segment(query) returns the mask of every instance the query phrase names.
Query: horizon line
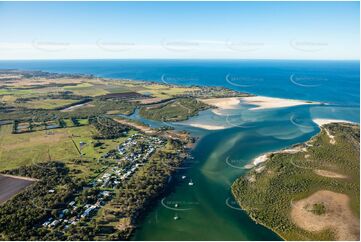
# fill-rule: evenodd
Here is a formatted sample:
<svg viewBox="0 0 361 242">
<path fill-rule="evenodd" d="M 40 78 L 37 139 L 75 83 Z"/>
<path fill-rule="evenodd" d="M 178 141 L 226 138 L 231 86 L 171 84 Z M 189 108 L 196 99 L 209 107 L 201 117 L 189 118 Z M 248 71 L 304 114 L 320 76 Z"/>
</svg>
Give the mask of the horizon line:
<svg viewBox="0 0 361 242">
<path fill-rule="evenodd" d="M 48 58 L 41 59 L 43 58 L 35 59 L 29 59 L 25 58 L 27 59 L 0 59 L 0 61 L 79 61 L 84 60 L 82 61 L 90 60 L 88 61 L 97 60 L 169 60 L 173 61 L 190 60 L 205 60 L 214 61 L 218 60 L 225 61 L 260 61 L 264 60 L 275 61 L 356 61 L 360 62 L 360 59 L 296 59 L 278 58 L 280 59 L 274 58 L 276 59 L 270 58 L 257 58 L 253 59 L 231 58 L 73 58 L 65 59 L 61 58 L 57 59 L 56 58 L 52 58 L 46 59 Z"/>
</svg>

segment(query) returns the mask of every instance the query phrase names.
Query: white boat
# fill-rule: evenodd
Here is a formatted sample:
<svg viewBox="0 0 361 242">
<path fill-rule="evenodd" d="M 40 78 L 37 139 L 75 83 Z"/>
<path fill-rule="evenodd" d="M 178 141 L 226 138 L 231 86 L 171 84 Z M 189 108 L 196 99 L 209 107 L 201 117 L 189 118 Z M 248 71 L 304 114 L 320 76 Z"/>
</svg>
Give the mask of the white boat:
<svg viewBox="0 0 361 242">
<path fill-rule="evenodd" d="M 182 179 L 185 179 L 187 177 L 184 175 L 183 174 Z"/>
<path fill-rule="evenodd" d="M 175 220 L 178 220 L 179 219 L 178 215 L 176 215 L 172 218 Z"/>
<path fill-rule="evenodd" d="M 193 186 L 194 184 L 191 179 L 188 184 L 189 186 Z"/>
</svg>

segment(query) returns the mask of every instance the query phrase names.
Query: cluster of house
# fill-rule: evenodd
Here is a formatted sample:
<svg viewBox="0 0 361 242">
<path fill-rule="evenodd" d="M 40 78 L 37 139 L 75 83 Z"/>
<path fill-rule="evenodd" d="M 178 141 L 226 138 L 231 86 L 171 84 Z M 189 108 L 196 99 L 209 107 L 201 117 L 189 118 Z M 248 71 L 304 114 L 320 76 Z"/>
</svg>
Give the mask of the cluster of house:
<svg viewBox="0 0 361 242">
<path fill-rule="evenodd" d="M 42 224 L 43 227 L 54 228 L 64 224 L 64 229 L 68 229 L 70 225 L 75 225 L 82 219 L 90 217 L 101 207 L 104 206 L 106 201 L 111 197 L 111 193 L 108 191 L 101 191 L 98 195 L 98 199 L 94 204 L 76 205 L 76 201 L 72 201 L 67 204 L 66 208 L 62 210 L 58 213 L 56 218 L 50 217 Z"/>
<path fill-rule="evenodd" d="M 102 176 L 92 183 L 93 186 L 99 185 L 104 188 L 113 188 L 120 183 L 120 180 L 118 174 L 114 171 L 117 171 L 117 168 L 115 167 L 113 167 L 112 170 L 115 173 L 113 174 L 109 173 L 111 172 L 105 172 Z"/>
<path fill-rule="evenodd" d="M 157 137 L 135 134 L 130 137 L 122 144 L 118 146 L 118 151 L 123 161 L 126 161 L 127 165 L 125 166 L 114 166 L 105 172 L 97 179 L 87 185 L 93 187 L 95 186 L 99 186 L 103 188 L 113 188 L 123 180 L 129 178 L 138 168 L 144 164 L 156 149 L 164 145 L 165 141 L 162 139 Z M 111 197 L 111 193 L 108 191 L 100 191 L 96 203 L 83 205 L 76 205 L 76 201 L 72 201 L 67 204 L 66 208 L 60 211 L 55 218 L 51 217 L 42 224 L 43 227 L 54 228 L 63 225 L 65 230 L 71 225 L 75 225 L 82 219 L 91 217 L 100 207 L 104 206 L 106 201 Z M 142 149 L 134 149 L 137 145 L 141 145 Z M 49 190 L 49 193 L 54 193 L 56 190 Z"/>
<path fill-rule="evenodd" d="M 138 134 L 133 134 L 123 143 L 118 146 L 118 153 L 121 158 L 121 160 L 127 164 L 126 166 L 122 165 L 117 166 L 113 166 L 110 170 L 107 171 L 100 177 L 89 185 L 94 186 L 99 186 L 105 188 L 114 188 L 124 180 L 128 178 L 141 166 L 145 163 L 156 149 L 166 142 L 162 139 L 157 137 L 149 136 L 145 136 Z M 142 144 L 142 149 L 135 149 L 136 146 Z"/>
<path fill-rule="evenodd" d="M 231 97 L 240 96 L 241 93 L 237 91 L 229 89 L 222 87 L 202 87 L 196 89 L 185 92 L 186 93 L 175 95 L 178 97 L 204 97 L 208 98 L 213 97 Z"/>
<path fill-rule="evenodd" d="M 121 180 L 129 178 L 138 168 L 138 167 L 143 165 L 157 148 L 164 144 L 165 142 L 164 140 L 158 137 L 150 136 L 143 136 L 138 134 L 134 134 L 126 140 L 123 144 L 119 145 L 118 149 L 119 153 L 124 161 L 126 161 L 129 165 L 124 168 L 120 171 L 118 171 Z M 140 151 L 129 150 L 134 146 L 136 146 L 140 141 L 143 145 L 143 149 Z"/>
</svg>

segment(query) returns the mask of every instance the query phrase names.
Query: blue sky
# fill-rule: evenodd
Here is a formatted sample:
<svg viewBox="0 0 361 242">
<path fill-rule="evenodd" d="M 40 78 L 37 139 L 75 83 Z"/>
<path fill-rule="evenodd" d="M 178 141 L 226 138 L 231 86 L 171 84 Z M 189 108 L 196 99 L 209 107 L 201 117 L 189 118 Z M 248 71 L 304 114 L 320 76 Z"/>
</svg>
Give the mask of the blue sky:
<svg viewBox="0 0 361 242">
<path fill-rule="evenodd" d="M 0 59 L 50 59 L 153 58 L 215 58 L 246 59 L 359 59 L 359 2 L 353 2 L 101 2 L 0 2 Z"/>
</svg>

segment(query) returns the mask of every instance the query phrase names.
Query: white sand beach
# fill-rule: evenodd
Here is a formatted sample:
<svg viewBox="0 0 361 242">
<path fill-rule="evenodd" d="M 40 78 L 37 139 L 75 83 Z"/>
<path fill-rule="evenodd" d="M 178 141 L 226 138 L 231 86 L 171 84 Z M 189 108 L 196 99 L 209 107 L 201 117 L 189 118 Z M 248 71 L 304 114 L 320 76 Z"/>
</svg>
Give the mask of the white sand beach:
<svg viewBox="0 0 361 242">
<path fill-rule="evenodd" d="M 252 105 L 256 105 L 257 107 L 250 108 L 250 110 L 270 109 L 273 108 L 282 108 L 303 105 L 309 105 L 320 104 L 320 102 L 314 102 L 301 100 L 287 99 L 270 97 L 262 96 L 252 96 L 248 97 L 239 97 L 223 98 L 201 99 L 199 100 L 209 105 L 217 107 L 214 111 L 214 113 L 221 115 L 220 109 L 236 109 L 240 107 L 240 104 L 244 103 Z"/>
<path fill-rule="evenodd" d="M 267 161 L 269 155 L 268 153 L 263 155 L 262 155 L 255 158 L 252 163 L 253 163 L 254 166 L 258 166 L 257 165 L 266 161 Z"/>
<path fill-rule="evenodd" d="M 218 125 L 200 124 L 202 123 L 188 123 L 190 124 L 186 124 L 193 127 L 200 128 L 208 130 L 220 130 L 228 128 L 226 126 Z"/>
<path fill-rule="evenodd" d="M 304 105 L 308 105 L 321 104 L 318 102 L 314 102 L 301 100 L 287 99 L 270 97 L 262 96 L 253 96 L 249 97 L 244 97 L 240 98 L 240 101 L 249 104 L 258 106 L 249 109 L 252 110 L 269 109 L 274 108 L 282 108 L 295 106 Z"/>
<path fill-rule="evenodd" d="M 326 119 L 314 118 L 316 119 L 312 119 L 314 123 L 315 123 L 319 126 L 321 127 L 323 125 L 331 123 L 355 123 L 350 121 L 345 120 L 331 119 Z"/>
<path fill-rule="evenodd" d="M 220 109 L 237 109 L 239 104 L 240 104 L 240 97 L 232 97 L 228 98 L 219 98 L 203 99 L 199 99 L 200 101 L 212 106 L 214 106 Z"/>
</svg>

